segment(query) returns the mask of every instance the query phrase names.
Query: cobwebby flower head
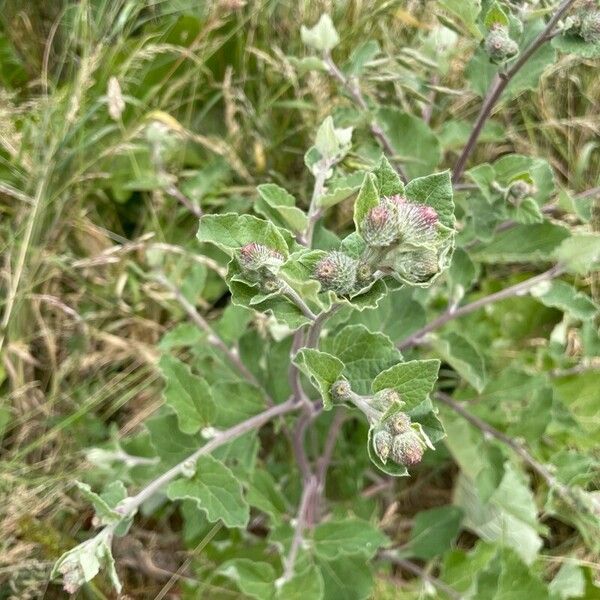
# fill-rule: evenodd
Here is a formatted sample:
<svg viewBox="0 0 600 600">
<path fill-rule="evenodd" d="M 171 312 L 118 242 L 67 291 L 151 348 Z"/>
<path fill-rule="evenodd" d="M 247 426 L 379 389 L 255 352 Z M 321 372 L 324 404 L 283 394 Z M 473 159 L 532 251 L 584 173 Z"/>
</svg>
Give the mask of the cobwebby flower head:
<svg viewBox="0 0 600 600">
<path fill-rule="evenodd" d="M 351 257 L 341 252 L 335 251 L 331 251 L 315 265 L 314 276 L 321 284 L 323 289 L 333 291 L 341 295 L 345 295 L 351 293 L 355 288 L 357 272 L 357 261 Z"/>
<path fill-rule="evenodd" d="M 435 241 L 437 234 L 438 215 L 434 208 L 427 205 L 410 202 L 402 196 L 396 195 L 384 199 L 384 202 L 393 209 L 395 213 L 396 231 L 396 239 L 401 243 L 407 243 L 413 245 L 431 244 Z"/>
<path fill-rule="evenodd" d="M 422 443 L 417 434 L 411 430 L 407 432 L 394 437 L 391 454 L 394 461 L 405 466 L 412 466 L 421 462 L 424 452 L 424 448 Z"/>
<path fill-rule="evenodd" d="M 395 242 L 398 237 L 397 221 L 395 212 L 392 207 L 389 207 L 384 204 L 379 204 L 369 210 L 362 223 L 361 234 L 367 245 L 373 247 L 384 247 L 389 246 Z"/>
<path fill-rule="evenodd" d="M 241 266 L 246 270 L 253 271 L 257 271 L 266 267 L 271 267 L 276 268 L 283 264 L 283 256 L 274 250 L 262 244 L 252 242 L 241 247 L 239 251 L 239 261 Z"/>
<path fill-rule="evenodd" d="M 519 49 L 517 43 L 509 37 L 507 29 L 500 25 L 494 25 L 485 38 L 484 46 L 487 54 L 493 62 L 502 62 L 517 54 Z"/>
</svg>

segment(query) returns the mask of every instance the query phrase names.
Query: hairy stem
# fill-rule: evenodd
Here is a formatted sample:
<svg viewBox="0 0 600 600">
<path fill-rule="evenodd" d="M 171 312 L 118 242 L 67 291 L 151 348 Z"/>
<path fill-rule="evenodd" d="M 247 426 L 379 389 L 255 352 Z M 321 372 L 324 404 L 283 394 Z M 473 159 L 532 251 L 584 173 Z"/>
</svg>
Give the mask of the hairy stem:
<svg viewBox="0 0 600 600">
<path fill-rule="evenodd" d="M 194 463 L 199 457 L 209 454 L 219 447 L 228 443 L 249 432 L 262 426 L 275 418 L 297 410 L 298 406 L 291 399 L 283 403 L 276 405 L 218 434 L 182 461 L 149 483 L 139 492 L 134 496 L 125 499 L 117 509 L 125 516 L 131 516 L 142 504 L 156 493 L 164 486 L 180 475 L 190 463 Z"/>
<path fill-rule="evenodd" d="M 556 265 L 543 273 L 492 294 L 483 297 L 475 301 L 458 308 L 451 307 L 438 317 L 397 344 L 397 346 L 400 350 L 420 344 L 426 334 L 438 329 L 450 321 L 471 313 L 483 307 L 505 299 L 518 296 L 523 295 L 540 283 L 551 280 L 564 272 L 564 268 L 560 265 Z"/>
<path fill-rule="evenodd" d="M 282 289 L 282 293 L 286 296 L 299 308 L 303 315 L 313 322 L 317 320 L 317 316 L 308 306 L 302 298 L 291 286 L 284 282 L 283 283 Z"/>
<path fill-rule="evenodd" d="M 306 527 L 311 525 L 311 521 L 310 514 L 313 503 L 313 497 L 317 488 L 317 479 L 313 474 L 304 485 L 296 520 L 294 534 L 288 555 L 287 555 L 284 566 L 283 581 L 287 581 L 292 578 L 294 571 L 294 567 L 302 542 L 304 531 Z"/>
<path fill-rule="evenodd" d="M 339 68 L 328 52 L 323 58 L 325 64 L 330 75 L 339 82 L 359 108 L 368 113 L 369 107 L 361 91 L 357 81 L 350 80 Z M 389 138 L 381 127 L 373 118 L 370 123 L 370 129 L 372 134 L 378 141 L 392 162 L 401 179 L 406 183 L 408 179 L 402 168 L 394 159 L 396 153 Z"/>
<path fill-rule="evenodd" d="M 452 179 L 453 183 L 458 182 L 461 178 L 467 162 L 475 147 L 482 130 L 496 103 L 509 83 L 541 46 L 553 37 L 555 26 L 568 9 L 574 4 L 576 0 L 563 0 L 555 13 L 550 19 L 544 28 L 506 72 L 496 74 L 489 87 L 479 113 L 467 142 L 453 170 Z"/>
</svg>

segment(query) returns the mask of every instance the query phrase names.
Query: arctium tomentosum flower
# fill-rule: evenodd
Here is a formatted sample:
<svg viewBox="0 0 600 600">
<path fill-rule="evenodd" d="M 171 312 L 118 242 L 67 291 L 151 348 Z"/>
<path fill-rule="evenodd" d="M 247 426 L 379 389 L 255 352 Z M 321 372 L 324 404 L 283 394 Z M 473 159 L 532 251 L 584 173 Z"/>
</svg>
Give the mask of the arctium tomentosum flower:
<svg viewBox="0 0 600 600">
<path fill-rule="evenodd" d="M 403 412 L 398 412 L 389 417 L 386 421 L 386 425 L 389 431 L 393 434 L 403 434 L 407 432 L 411 429 L 411 419 L 409 415 Z"/>
<path fill-rule="evenodd" d="M 341 379 L 333 383 L 330 390 L 332 398 L 336 402 L 347 402 L 350 398 L 352 396 L 352 392 L 350 384 L 347 380 Z"/>
<path fill-rule="evenodd" d="M 401 240 L 406 243 L 417 245 L 430 244 L 434 242 L 437 236 L 437 212 L 430 206 L 408 203 L 404 203 L 398 206 L 398 227 L 400 234 Z"/>
<path fill-rule="evenodd" d="M 500 25 L 494 25 L 485 38 L 484 47 L 491 61 L 498 63 L 503 62 L 517 54 L 519 50 L 518 45 L 515 41 L 510 38 L 507 29 Z"/>
<path fill-rule="evenodd" d="M 397 240 L 399 233 L 397 227 L 397 221 L 395 212 L 392 207 L 389 207 L 383 204 L 379 204 L 369 210 L 363 221 L 361 229 L 361 234 L 367 245 L 373 247 L 384 247 L 389 246 Z"/>
<path fill-rule="evenodd" d="M 355 288 L 357 273 L 357 261 L 351 257 L 341 252 L 335 251 L 330 252 L 317 263 L 314 272 L 314 276 L 321 284 L 323 289 L 333 291 L 340 295 L 350 294 Z"/>
<path fill-rule="evenodd" d="M 383 430 L 379 430 L 374 433 L 373 438 L 373 447 L 377 455 L 382 461 L 385 464 L 393 446 L 393 436 L 387 431 Z"/>
<path fill-rule="evenodd" d="M 263 269 L 277 269 L 283 262 L 283 256 L 274 250 L 262 244 L 252 242 L 240 247 L 238 260 L 243 269 L 249 271 L 259 271 Z"/>
<path fill-rule="evenodd" d="M 403 279 L 413 283 L 423 283 L 429 281 L 439 270 L 439 266 L 438 257 L 436 251 L 426 247 L 409 250 L 405 252 L 399 253 L 394 257 L 393 270 Z"/>
<path fill-rule="evenodd" d="M 521 179 L 513 182 L 510 186 L 508 192 L 510 197 L 516 200 L 520 200 L 534 193 L 534 186 L 530 185 L 527 181 Z"/>
<path fill-rule="evenodd" d="M 375 393 L 371 400 L 371 405 L 376 409 L 382 412 L 382 413 L 386 411 L 394 404 L 404 404 L 399 393 L 395 390 L 391 388 L 386 388 Z"/>
<path fill-rule="evenodd" d="M 424 445 L 415 431 L 411 431 L 395 436 L 393 442 L 391 456 L 394 461 L 405 466 L 412 466 L 418 464 L 422 459 L 424 452 Z"/>
</svg>

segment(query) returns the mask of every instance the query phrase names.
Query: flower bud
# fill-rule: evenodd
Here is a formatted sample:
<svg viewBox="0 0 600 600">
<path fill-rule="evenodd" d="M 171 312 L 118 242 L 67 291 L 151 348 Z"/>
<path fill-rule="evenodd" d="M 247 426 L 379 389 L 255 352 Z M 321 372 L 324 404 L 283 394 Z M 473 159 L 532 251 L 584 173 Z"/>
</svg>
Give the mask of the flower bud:
<svg viewBox="0 0 600 600">
<path fill-rule="evenodd" d="M 402 402 L 400 395 L 396 390 L 389 388 L 378 391 L 374 395 L 371 401 L 371 405 L 376 409 L 382 412 L 384 412 L 390 408 L 393 404 Z"/>
<path fill-rule="evenodd" d="M 388 419 L 386 421 L 386 425 L 389 431 L 393 434 L 402 434 L 406 433 L 411 430 L 411 419 L 409 415 L 403 412 L 398 412 L 393 415 Z"/>
<path fill-rule="evenodd" d="M 278 278 L 271 276 L 266 276 L 259 282 L 262 293 L 266 294 L 270 294 L 279 291 L 282 286 L 282 282 Z"/>
<path fill-rule="evenodd" d="M 325 257 L 318 262 L 315 268 L 314 276 L 321 284 L 324 290 L 331 290 L 340 295 L 345 295 L 351 293 L 354 289 L 356 281 L 357 271 L 357 261 L 351 257 L 341 252 L 334 251 L 328 253 Z"/>
<path fill-rule="evenodd" d="M 421 461 L 424 452 L 423 445 L 415 432 L 411 430 L 407 432 L 396 436 L 393 441 L 392 450 L 391 454 L 394 461 L 405 466 L 412 466 L 417 464 Z"/>
<path fill-rule="evenodd" d="M 534 192 L 534 188 L 528 183 L 524 180 L 517 180 L 510 185 L 509 192 L 509 196 L 516 200 L 520 200 L 530 195 Z"/>
<path fill-rule="evenodd" d="M 439 270 L 438 259 L 436 252 L 428 248 L 425 248 L 403 253 L 402 260 L 396 261 L 395 268 L 398 273 L 405 279 L 413 283 L 420 283 L 427 282 Z"/>
<path fill-rule="evenodd" d="M 81 566 L 80 561 L 73 557 L 69 557 L 58 567 L 58 571 L 63 575 L 63 589 L 70 594 L 75 594 L 87 580 Z"/>
<path fill-rule="evenodd" d="M 240 248 L 239 253 L 239 262 L 243 269 L 250 271 L 258 271 L 266 267 L 278 268 L 283 262 L 283 257 L 279 253 L 264 245 L 254 242 L 247 244 Z"/>
<path fill-rule="evenodd" d="M 361 289 L 368 285 L 372 281 L 373 277 L 373 269 L 367 262 L 363 261 L 359 261 L 357 265 L 356 274 L 356 285 L 358 289 Z"/>
<path fill-rule="evenodd" d="M 330 390 L 332 398 L 336 402 L 348 402 L 352 394 L 350 383 L 346 380 L 337 380 L 337 381 L 333 383 Z"/>
<path fill-rule="evenodd" d="M 362 223 L 361 234 L 367 245 L 373 247 L 385 247 L 390 245 L 397 239 L 398 234 L 394 212 L 383 203 L 370 209 Z"/>
<path fill-rule="evenodd" d="M 580 28 L 580 36 L 587 42 L 593 44 L 600 43 L 600 10 L 591 10 L 582 16 Z"/>
<path fill-rule="evenodd" d="M 380 430 L 375 432 L 373 436 L 373 447 L 377 455 L 383 462 L 385 464 L 390 453 L 392 449 L 393 443 L 393 436 L 388 432 L 384 430 Z"/>
<path fill-rule="evenodd" d="M 401 197 L 395 196 L 392 201 L 396 211 L 397 228 L 399 240 L 403 243 L 407 243 L 415 245 L 430 244 L 436 240 L 437 232 L 438 215 L 434 208 L 427 205 L 412 203 L 407 201 Z"/>
<path fill-rule="evenodd" d="M 485 51 L 493 62 L 500 63 L 517 54 L 519 49 L 517 43 L 509 37 L 507 30 L 501 26 L 494 26 L 489 32 L 484 43 Z"/>
</svg>

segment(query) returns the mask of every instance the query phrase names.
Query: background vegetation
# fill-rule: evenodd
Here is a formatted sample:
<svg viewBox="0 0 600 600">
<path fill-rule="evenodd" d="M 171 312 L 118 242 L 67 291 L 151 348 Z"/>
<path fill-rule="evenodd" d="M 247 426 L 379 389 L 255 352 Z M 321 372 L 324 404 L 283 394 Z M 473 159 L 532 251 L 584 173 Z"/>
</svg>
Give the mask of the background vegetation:
<svg viewBox="0 0 600 600">
<path fill-rule="evenodd" d="M 0 151 L 1 329 L 0 598 L 63 597 L 48 575 L 60 554 L 91 535 L 93 511 L 71 484 L 77 478 L 97 487 L 118 476 L 136 486 L 135 469 L 151 468 L 144 458 L 144 421 L 162 405 L 161 354 L 170 351 L 194 365 L 206 360 L 203 341 L 170 290 L 150 276 L 159 267 L 228 343 L 237 342 L 248 357 L 259 339 L 269 348 L 269 359 L 257 375 L 278 402 L 290 392 L 283 377 L 291 339 L 280 340 L 264 315 L 230 314 L 222 253 L 197 243 L 198 212 L 250 212 L 260 183 L 277 182 L 307 207 L 314 181 L 303 161 L 321 121 L 333 113 L 337 123 L 356 124 L 353 150 L 343 161 L 347 172 L 368 167 L 378 148 L 351 100 L 327 73 L 305 69 L 295 58 L 308 55 L 299 28 L 329 11 L 341 38 L 333 54 L 343 63 L 353 52 L 365 96 L 421 118 L 435 138 L 419 158 L 432 161 L 430 171 L 453 166 L 481 106 L 482 66 L 471 60 L 479 42 L 469 35 L 468 3 L 401 0 L 304 1 L 262 0 L 79 1 L 3 0 L 0 12 Z M 509 437 L 518 450 L 487 437 L 442 402 L 439 409 L 449 437 L 408 478 L 390 479 L 370 467 L 364 451 L 365 426 L 346 413 L 325 488 L 334 510 L 377 520 L 398 553 L 376 557 L 373 577 L 362 569 L 364 558 L 354 559 L 352 589 L 360 597 L 458 597 L 474 593 L 471 582 L 480 577 L 478 599 L 510 579 L 519 584 L 500 598 L 600 597 L 593 583 L 598 567 L 596 523 L 560 506 L 545 479 L 519 453 L 551 467 L 550 476 L 583 492 L 587 506 L 598 512 L 599 368 L 600 347 L 596 309 L 544 304 L 531 296 L 511 298 L 468 316 L 454 328 L 476 340 L 477 355 L 444 361 L 438 388 L 468 402 L 469 412 Z M 275 561 L 268 538 L 273 526 L 295 516 L 299 490 L 292 453 L 275 426 L 262 431 L 258 460 L 269 467 L 268 494 L 245 532 L 208 523 L 191 504 L 152 505 L 141 513 L 128 535 L 116 541 L 114 554 L 126 594 L 132 598 L 197 597 L 244 597 L 235 580 L 218 568 L 232 558 Z M 514 152 L 547 160 L 557 188 L 545 210 L 551 221 L 589 230 L 598 227 L 600 81 L 597 60 L 574 54 L 552 54 L 527 85 L 501 100 L 484 130 L 470 166 Z M 466 263 L 451 285 L 429 298 L 400 291 L 384 307 L 385 334 L 398 343 L 445 309 L 457 284 L 472 300 L 516 283 L 543 270 L 544 256 L 535 251 L 525 260 L 484 260 Z M 498 530 L 484 528 L 465 486 L 465 476 L 494 478 Z M 327 226 L 341 235 L 352 228 L 352 197 L 327 213 Z M 473 181 L 467 178 L 456 194 L 457 216 L 470 216 L 466 207 L 477 202 Z M 570 285 L 600 301 L 598 274 L 570 277 Z M 327 598 L 351 598 L 343 583 L 350 573 L 336 573 L 326 585 Z M 101 577 L 83 589 L 81 597 L 112 598 L 109 582 Z M 419 175 L 420 163 L 410 163 L 412 135 L 397 141 L 411 176 Z M 335 415 L 317 421 L 311 442 L 316 449 Z M 508 3 L 544 15 L 553 2 Z M 537 549 L 526 558 L 517 550 L 529 542 Z M 363 45 L 366 39 L 378 43 L 373 54 Z M 510 555 L 495 556 L 497 546 L 508 547 Z M 464 239 L 467 251 L 482 242 Z M 424 351 L 445 357 L 440 347 Z"/>
</svg>

